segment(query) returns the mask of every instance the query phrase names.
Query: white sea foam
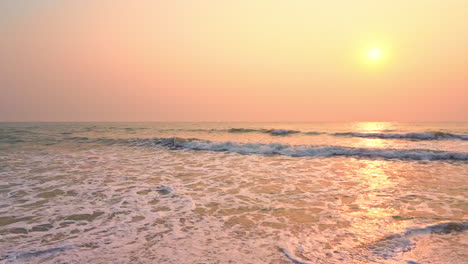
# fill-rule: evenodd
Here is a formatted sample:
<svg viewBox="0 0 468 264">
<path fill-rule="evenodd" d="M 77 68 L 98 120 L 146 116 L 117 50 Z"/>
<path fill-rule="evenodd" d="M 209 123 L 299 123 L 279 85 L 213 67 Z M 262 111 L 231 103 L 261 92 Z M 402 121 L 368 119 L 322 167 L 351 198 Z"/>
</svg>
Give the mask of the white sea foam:
<svg viewBox="0 0 468 264">
<path fill-rule="evenodd" d="M 11 131 L 0 132 L 0 236 L 4 242 L 0 248 L 0 263 L 255 263 L 386 263 L 462 263 L 466 257 L 465 220 L 467 162 L 453 161 L 452 156 L 466 157 L 468 141 L 448 140 L 364 140 L 358 137 L 330 136 L 337 131 L 353 131 L 334 127 L 272 125 L 273 128 L 291 128 L 300 131 L 328 131 L 328 135 L 306 137 L 305 132 L 274 137 L 262 132 L 229 133 L 226 128 L 252 126 L 217 124 L 212 125 L 148 124 L 149 129 L 136 129 L 143 124 L 108 125 L 58 124 L 39 125 L 37 133 L 20 132 L 13 124 Z M 408 131 L 430 131 L 433 127 L 413 127 L 383 132 Z M 427 157 L 429 161 L 448 157 L 448 162 L 412 162 Z M 441 127 L 433 130 L 464 132 L 466 128 L 446 129 Z M 378 150 L 371 147 L 374 142 L 381 143 Z M 162 133 L 160 127 L 174 129 Z"/>
<path fill-rule="evenodd" d="M 423 149 L 389 149 L 359 148 L 332 146 L 298 145 L 291 145 L 276 143 L 265 144 L 259 143 L 240 143 L 228 141 L 229 142 L 217 142 L 193 139 L 168 138 L 149 140 L 145 139 L 141 140 L 155 145 L 161 145 L 173 148 L 181 148 L 194 150 L 215 151 L 220 151 L 244 154 L 281 155 L 296 157 L 327 157 L 338 156 L 355 157 L 374 158 L 395 159 L 418 160 L 468 160 L 468 153 L 460 152 L 439 151 Z M 136 140 L 138 144 L 142 145 L 142 141 Z"/>
<path fill-rule="evenodd" d="M 294 254 L 293 255 L 292 251 L 286 248 L 282 248 L 281 250 L 282 250 L 286 257 L 294 263 L 297 264 L 312 264 L 311 262 L 307 262 L 303 260 L 302 260 Z"/>
</svg>

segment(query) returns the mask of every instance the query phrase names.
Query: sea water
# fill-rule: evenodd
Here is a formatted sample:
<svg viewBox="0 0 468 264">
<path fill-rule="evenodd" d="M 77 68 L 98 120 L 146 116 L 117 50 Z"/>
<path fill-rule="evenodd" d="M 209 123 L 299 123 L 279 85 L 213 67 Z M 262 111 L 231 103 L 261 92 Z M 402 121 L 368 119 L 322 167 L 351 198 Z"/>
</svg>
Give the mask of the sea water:
<svg viewBox="0 0 468 264">
<path fill-rule="evenodd" d="M 407 263 L 468 263 L 468 198 L 468 123 L 365 123 L 0 123 L 0 263 Z"/>
</svg>

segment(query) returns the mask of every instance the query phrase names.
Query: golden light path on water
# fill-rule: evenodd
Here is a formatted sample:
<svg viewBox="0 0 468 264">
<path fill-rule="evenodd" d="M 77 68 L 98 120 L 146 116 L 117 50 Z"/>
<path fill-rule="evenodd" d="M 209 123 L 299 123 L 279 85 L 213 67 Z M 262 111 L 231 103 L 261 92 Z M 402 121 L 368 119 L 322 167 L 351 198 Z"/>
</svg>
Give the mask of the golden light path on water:
<svg viewBox="0 0 468 264">
<path fill-rule="evenodd" d="M 397 125 L 391 122 L 356 122 L 358 123 L 353 123 L 353 126 L 356 130 L 368 133 L 377 133 L 387 131 L 392 129 Z"/>
<path fill-rule="evenodd" d="M 388 222 L 388 218 L 399 214 L 399 210 L 391 205 L 392 193 L 404 179 L 391 175 L 392 164 L 387 161 L 375 160 L 367 161 L 351 161 L 350 169 L 346 176 L 360 181 L 360 185 L 365 191 L 358 195 L 354 203 L 354 206 L 343 213 L 362 219 L 359 221 L 353 221 L 353 227 L 359 233 L 363 232 L 379 236 L 383 225 Z M 395 233 L 401 232 L 406 226 L 405 222 L 392 223 L 390 227 L 388 225 L 386 231 L 392 231 Z M 365 243 L 369 243 L 373 241 L 362 241 Z"/>
<path fill-rule="evenodd" d="M 397 189 L 404 179 L 391 174 L 393 165 L 391 161 L 379 160 L 355 160 L 353 159 L 349 161 L 348 169 L 346 176 L 352 179 L 358 179 L 365 193 L 358 195 L 353 207 L 344 213 L 362 219 L 358 221 L 353 221 L 352 228 L 358 233 L 362 233 L 373 234 L 377 239 L 380 234 L 379 230 L 382 230 L 382 226 L 388 222 L 387 218 L 399 214 L 398 208 L 394 208 L 389 202 L 391 199 L 393 190 Z M 391 122 L 361 122 L 354 124 L 356 130 L 365 133 L 380 133 L 391 130 L 396 126 Z M 387 145 L 384 139 L 374 138 L 361 138 L 357 144 L 360 146 L 368 148 L 383 148 Z M 406 222 L 397 222 L 386 226 L 388 231 L 392 231 L 396 233 L 400 232 L 406 228 Z M 374 241 L 362 241 L 364 245 Z"/>
<path fill-rule="evenodd" d="M 389 122 L 359 122 L 353 124 L 353 128 L 362 133 L 383 133 L 387 131 L 392 131 L 396 124 Z M 388 147 L 388 143 L 384 139 L 378 138 L 360 138 L 355 142 L 356 146 L 370 148 L 381 148 Z"/>
</svg>

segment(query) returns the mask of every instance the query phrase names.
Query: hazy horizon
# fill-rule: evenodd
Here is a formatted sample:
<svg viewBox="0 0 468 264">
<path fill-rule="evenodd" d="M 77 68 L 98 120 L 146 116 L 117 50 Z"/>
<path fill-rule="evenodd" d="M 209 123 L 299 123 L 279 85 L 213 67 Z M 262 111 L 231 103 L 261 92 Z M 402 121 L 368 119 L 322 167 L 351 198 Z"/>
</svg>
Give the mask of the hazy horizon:
<svg viewBox="0 0 468 264">
<path fill-rule="evenodd" d="M 138 1 L 108 0 L 101 1 L 39 0 L 27 1 L 3 0 L 0 6 L 0 121 L 129 122 L 330 122 L 375 121 L 408 122 L 468 122 L 468 52 L 468 23 L 465 19 L 468 1 L 457 0 L 441 1 L 435 0 L 378 2 L 367 0 L 356 2 L 331 1 L 318 3 L 302 0 L 292 2 L 257 0 L 243 1 L 156 1 L 142 0 Z"/>
<path fill-rule="evenodd" d="M 251 124 L 249 123 L 256 124 L 274 124 L 276 123 L 281 124 L 285 124 L 289 123 L 294 124 L 308 124 L 306 123 L 315 124 L 313 123 L 322 124 L 331 124 L 335 123 L 339 124 L 352 123 L 378 123 L 411 124 L 415 124 L 422 123 L 420 124 L 443 123 L 448 123 L 463 124 L 468 123 L 468 121 L 351 121 L 353 120 L 345 121 L 347 120 L 341 121 L 196 121 L 198 120 L 190 121 L 175 121 L 141 120 L 143 121 L 137 120 L 132 121 L 120 120 L 111 121 L 107 120 L 41 120 L 37 120 L 15 121 L 4 121 L 0 120 L 0 123 L 216 123 L 239 124 L 244 123 Z"/>
</svg>

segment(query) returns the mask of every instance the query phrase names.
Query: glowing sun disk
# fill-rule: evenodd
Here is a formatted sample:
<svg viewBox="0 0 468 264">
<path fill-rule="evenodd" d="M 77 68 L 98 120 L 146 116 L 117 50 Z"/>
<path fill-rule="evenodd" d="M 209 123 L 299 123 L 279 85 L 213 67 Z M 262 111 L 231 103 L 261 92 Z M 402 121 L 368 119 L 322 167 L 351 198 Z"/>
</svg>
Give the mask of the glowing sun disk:
<svg viewBox="0 0 468 264">
<path fill-rule="evenodd" d="M 372 60 L 377 60 L 381 59 L 382 55 L 382 50 L 380 48 L 374 47 L 367 51 L 367 57 Z"/>
</svg>

